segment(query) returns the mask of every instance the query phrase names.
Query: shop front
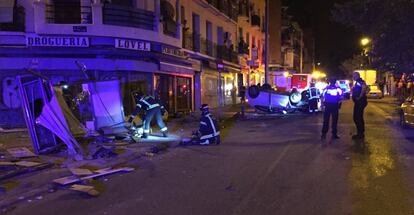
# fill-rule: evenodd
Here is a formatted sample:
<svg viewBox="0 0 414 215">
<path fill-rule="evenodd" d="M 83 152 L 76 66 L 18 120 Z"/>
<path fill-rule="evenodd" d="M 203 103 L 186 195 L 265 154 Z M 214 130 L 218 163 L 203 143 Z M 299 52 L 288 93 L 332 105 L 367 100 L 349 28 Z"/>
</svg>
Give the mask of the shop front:
<svg viewBox="0 0 414 215">
<path fill-rule="evenodd" d="M 239 102 L 237 98 L 238 92 L 239 79 L 243 80 L 243 75 L 238 67 L 227 65 L 223 65 L 223 69 L 219 72 L 214 62 L 209 62 L 204 64 L 201 75 L 202 102 L 208 105 L 213 108 L 218 107 L 220 103 L 220 99 L 222 99 L 222 105 L 234 105 Z"/>
</svg>

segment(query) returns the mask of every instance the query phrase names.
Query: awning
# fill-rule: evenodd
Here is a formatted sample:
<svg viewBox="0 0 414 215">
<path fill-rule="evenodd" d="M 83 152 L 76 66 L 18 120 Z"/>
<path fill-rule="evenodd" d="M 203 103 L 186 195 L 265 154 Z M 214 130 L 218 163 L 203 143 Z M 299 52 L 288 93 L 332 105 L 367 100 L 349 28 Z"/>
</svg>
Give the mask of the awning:
<svg viewBox="0 0 414 215">
<path fill-rule="evenodd" d="M 1 0 L 0 3 L 0 23 L 12 23 L 13 21 L 13 12 L 15 1 L 16 0 Z"/>
<path fill-rule="evenodd" d="M 160 71 L 162 71 L 174 73 L 179 73 L 183 74 L 194 75 L 194 68 L 190 66 L 187 66 L 170 63 L 168 62 L 160 61 Z"/>
</svg>

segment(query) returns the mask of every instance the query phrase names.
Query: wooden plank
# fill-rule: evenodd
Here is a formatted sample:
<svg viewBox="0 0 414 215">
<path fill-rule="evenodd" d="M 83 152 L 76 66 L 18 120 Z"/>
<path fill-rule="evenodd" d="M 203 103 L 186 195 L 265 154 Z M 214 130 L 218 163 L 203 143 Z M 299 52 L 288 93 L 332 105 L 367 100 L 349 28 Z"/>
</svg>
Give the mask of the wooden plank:
<svg viewBox="0 0 414 215">
<path fill-rule="evenodd" d="M 74 176 L 69 176 L 53 180 L 53 182 L 63 185 L 67 185 L 81 181 L 90 179 L 119 172 L 128 172 L 136 170 L 133 168 L 119 168 L 115 169 L 104 169 L 96 171 L 99 173 L 91 175 L 79 178 L 80 177 Z"/>
</svg>

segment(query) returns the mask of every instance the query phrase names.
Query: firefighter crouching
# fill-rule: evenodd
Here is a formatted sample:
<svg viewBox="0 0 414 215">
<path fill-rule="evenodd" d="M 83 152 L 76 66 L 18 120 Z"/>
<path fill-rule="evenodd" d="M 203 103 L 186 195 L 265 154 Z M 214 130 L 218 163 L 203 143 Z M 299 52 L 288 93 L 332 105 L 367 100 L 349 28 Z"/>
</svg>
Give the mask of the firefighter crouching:
<svg viewBox="0 0 414 215">
<path fill-rule="evenodd" d="M 192 138 L 191 140 L 187 139 L 184 139 L 181 143 L 181 145 L 197 145 L 220 144 L 220 133 L 218 124 L 209 111 L 209 108 L 207 104 L 203 104 L 200 108 L 201 114 L 199 129 L 197 131 L 193 131 Z"/>
<path fill-rule="evenodd" d="M 162 114 L 164 107 L 159 104 L 154 97 L 150 96 L 145 96 L 141 93 L 134 93 L 134 94 L 136 105 L 135 109 L 129 118 L 128 122 L 131 123 L 134 119 L 141 111 L 145 111 L 145 114 L 143 118 L 143 133 L 142 138 L 148 138 L 148 136 L 150 132 L 150 127 L 152 119 L 155 117 L 157 123 L 164 137 L 167 137 L 168 133 L 168 131 L 167 127 L 166 127 L 162 117 Z"/>
<path fill-rule="evenodd" d="M 209 111 L 209 108 L 207 104 L 203 104 L 200 108 L 200 109 L 202 113 L 201 114 L 199 130 L 196 132 L 200 142 L 200 145 L 204 145 L 216 143 L 214 144 L 220 144 L 220 133 L 218 124 Z"/>
</svg>

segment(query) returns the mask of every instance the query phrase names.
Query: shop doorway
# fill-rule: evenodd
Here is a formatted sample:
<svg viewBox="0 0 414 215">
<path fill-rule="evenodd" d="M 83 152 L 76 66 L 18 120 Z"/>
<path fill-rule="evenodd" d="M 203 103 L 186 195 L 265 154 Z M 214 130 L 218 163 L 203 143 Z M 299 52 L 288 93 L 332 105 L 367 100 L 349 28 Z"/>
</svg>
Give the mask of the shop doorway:
<svg viewBox="0 0 414 215">
<path fill-rule="evenodd" d="M 185 113 L 189 113 L 192 109 L 192 100 L 193 102 L 192 93 L 192 82 L 191 78 L 175 76 L 160 74 L 155 74 L 155 95 L 157 99 L 161 101 L 164 106 L 170 114 Z"/>
</svg>

